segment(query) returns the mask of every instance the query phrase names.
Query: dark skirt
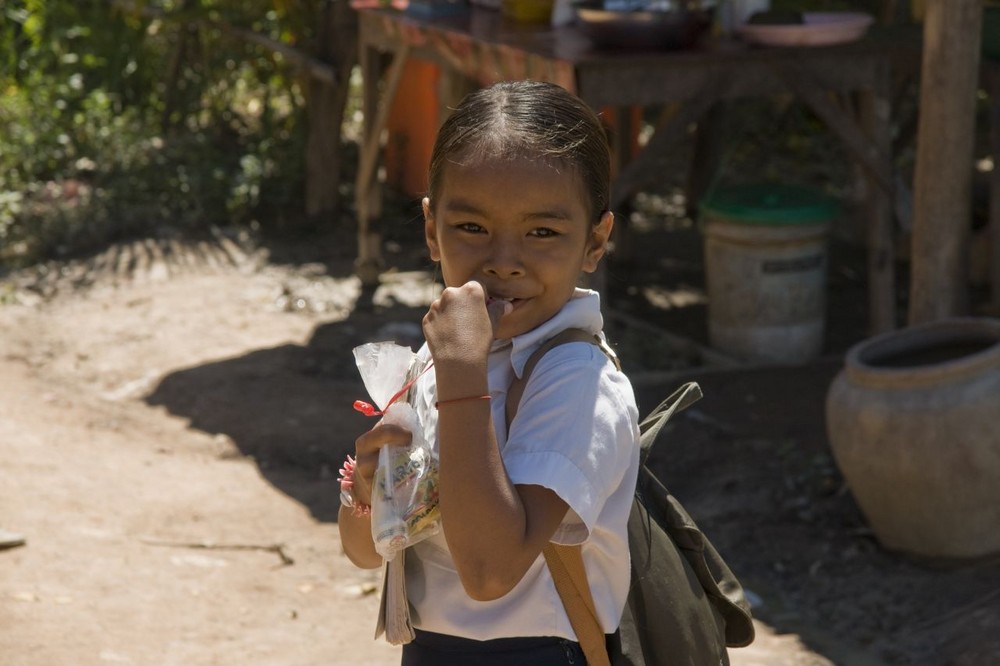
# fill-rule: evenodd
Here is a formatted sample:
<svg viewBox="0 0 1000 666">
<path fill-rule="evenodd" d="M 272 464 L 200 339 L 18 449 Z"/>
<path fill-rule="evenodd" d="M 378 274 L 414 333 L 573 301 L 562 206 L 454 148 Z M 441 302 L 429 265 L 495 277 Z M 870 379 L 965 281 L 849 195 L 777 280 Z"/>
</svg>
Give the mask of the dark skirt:
<svg viewBox="0 0 1000 666">
<path fill-rule="evenodd" d="M 415 640 L 403 646 L 401 666 L 564 666 L 568 665 L 585 666 L 585 658 L 578 643 L 566 639 L 554 637 L 528 637 L 508 638 L 480 641 L 417 630 Z"/>
</svg>

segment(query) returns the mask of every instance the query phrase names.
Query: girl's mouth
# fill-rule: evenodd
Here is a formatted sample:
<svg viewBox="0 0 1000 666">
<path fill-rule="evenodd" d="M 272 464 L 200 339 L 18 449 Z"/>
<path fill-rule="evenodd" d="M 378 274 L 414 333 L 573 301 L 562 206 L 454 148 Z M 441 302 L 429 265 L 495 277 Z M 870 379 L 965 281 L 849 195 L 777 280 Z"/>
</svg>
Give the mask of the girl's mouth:
<svg viewBox="0 0 1000 666">
<path fill-rule="evenodd" d="M 487 296 L 487 306 L 497 302 L 502 302 L 506 304 L 504 307 L 505 314 L 510 312 L 516 305 L 520 303 L 522 299 L 506 297 L 501 297 Z"/>
</svg>

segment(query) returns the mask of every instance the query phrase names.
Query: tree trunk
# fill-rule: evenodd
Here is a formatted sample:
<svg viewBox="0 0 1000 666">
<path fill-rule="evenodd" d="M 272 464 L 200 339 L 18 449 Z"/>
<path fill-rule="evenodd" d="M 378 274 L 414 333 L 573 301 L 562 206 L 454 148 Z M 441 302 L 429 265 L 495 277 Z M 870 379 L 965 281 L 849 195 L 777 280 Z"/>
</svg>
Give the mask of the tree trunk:
<svg viewBox="0 0 1000 666">
<path fill-rule="evenodd" d="M 310 77 L 305 87 L 307 117 L 309 125 L 306 153 L 306 214 L 313 225 L 336 224 L 341 202 L 339 187 L 342 166 L 341 153 L 341 131 L 351 72 L 357 61 L 357 16 L 347 0 L 329 0 L 324 3 L 316 48 L 317 58 L 335 68 L 337 75 L 337 85 L 331 85 L 315 77 Z"/>
<path fill-rule="evenodd" d="M 915 194 L 909 322 L 913 324 L 963 314 L 968 310 L 968 252 L 971 218 L 971 188 L 974 151 L 975 110 L 978 81 L 982 12 L 982 0 L 929 0 L 926 5 L 917 151 L 914 187 Z"/>
</svg>

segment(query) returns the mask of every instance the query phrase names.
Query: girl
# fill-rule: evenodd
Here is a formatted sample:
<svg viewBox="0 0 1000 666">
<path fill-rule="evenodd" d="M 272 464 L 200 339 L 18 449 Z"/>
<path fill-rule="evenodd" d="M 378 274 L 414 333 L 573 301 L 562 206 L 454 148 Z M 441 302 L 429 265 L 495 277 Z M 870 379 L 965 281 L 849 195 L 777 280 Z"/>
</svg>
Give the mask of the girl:
<svg viewBox="0 0 1000 666">
<path fill-rule="evenodd" d="M 509 433 L 505 421 L 505 398 L 512 379 L 522 373 L 526 360 L 542 343 L 569 327 L 603 335 L 598 293 L 575 287 L 582 272 L 594 272 L 607 248 L 614 217 L 608 209 L 610 160 L 606 134 L 598 118 L 581 100 L 557 86 L 539 82 L 505 82 L 470 94 L 442 126 L 432 153 L 428 197 L 423 200 L 426 242 L 432 259 L 439 263 L 446 288 L 422 320 L 426 343 L 418 355 L 435 366 L 416 383 L 414 405 L 439 455 L 441 532 L 407 550 L 406 583 L 416 639 L 403 647 L 403 666 L 423 664 L 584 664 L 584 659 L 541 552 L 546 543 L 580 544 L 601 627 L 610 634 L 617 628 L 629 588 L 629 560 L 626 525 L 638 469 L 638 413 L 631 385 L 597 346 L 584 342 L 567 343 L 546 353 L 531 374 Z M 338 518 L 345 551 L 358 567 L 382 565 L 373 545 L 369 517 L 351 508 L 369 504 L 379 448 L 409 443 L 410 432 L 384 423 L 357 439 L 354 483 Z"/>
</svg>

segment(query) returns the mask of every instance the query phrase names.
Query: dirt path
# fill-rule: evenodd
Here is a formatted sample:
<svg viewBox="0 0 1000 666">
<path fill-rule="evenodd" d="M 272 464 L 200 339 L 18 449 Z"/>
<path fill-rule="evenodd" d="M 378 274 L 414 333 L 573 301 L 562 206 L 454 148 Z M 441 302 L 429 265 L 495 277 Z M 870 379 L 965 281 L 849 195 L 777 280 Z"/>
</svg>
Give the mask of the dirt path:
<svg viewBox="0 0 1000 666">
<path fill-rule="evenodd" d="M 27 546 L 0 553 L 0 650 L 5 664 L 49 666 L 67 664 L 249 664 L 394 663 L 393 649 L 367 639 L 376 605 L 373 576 L 356 571 L 342 558 L 334 524 L 317 521 L 305 507 L 264 479 L 253 459 L 242 455 L 229 438 L 189 428 L 185 420 L 144 403 L 140 398 L 170 371 L 275 345 L 300 343 L 317 322 L 275 308 L 273 289 L 282 287 L 271 272 L 203 268 L 67 293 L 39 303 L 26 292 L 8 298 L 28 303 L 0 307 L 0 439 L 2 450 L 0 514 L 5 528 L 25 533 Z"/>
<path fill-rule="evenodd" d="M 359 289 L 352 278 L 331 278 L 315 267 L 280 268 L 244 252 L 195 253 L 195 246 L 168 259 L 156 258 L 122 273 L 121 247 L 47 281 L 45 299 L 18 281 L 0 285 L 0 528 L 24 532 L 28 545 L 0 552 L 0 653 L 6 666 L 137 664 L 385 665 L 399 663 L 397 650 L 371 638 L 377 600 L 374 575 L 353 569 L 342 555 L 333 518 L 336 507 L 335 473 L 326 465 L 298 464 L 316 459 L 340 460 L 365 422 L 346 407 L 360 391 L 348 350 L 394 320 L 392 308 L 419 308 L 431 292 L 419 275 L 396 274 L 376 297 L 389 314 L 377 318 L 347 317 Z M 780 634 L 760 623 L 758 643 L 733 654 L 734 665 L 824 666 L 834 662 L 807 649 L 795 634 Z"/>
</svg>

